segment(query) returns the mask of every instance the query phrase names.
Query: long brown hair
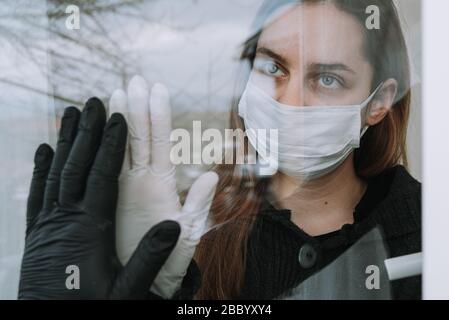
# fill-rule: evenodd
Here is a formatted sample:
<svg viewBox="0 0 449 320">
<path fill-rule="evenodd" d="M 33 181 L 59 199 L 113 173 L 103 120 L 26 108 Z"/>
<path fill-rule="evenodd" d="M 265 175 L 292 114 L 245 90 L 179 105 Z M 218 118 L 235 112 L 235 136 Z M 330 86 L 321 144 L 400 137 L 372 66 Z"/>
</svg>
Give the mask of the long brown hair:
<svg viewBox="0 0 449 320">
<path fill-rule="evenodd" d="M 254 60 L 257 44 L 264 22 L 275 10 L 286 4 L 293 4 L 330 2 L 341 10 L 352 15 L 364 26 L 367 17 L 366 8 L 370 5 L 376 5 L 380 11 L 381 28 L 372 30 L 364 29 L 364 54 L 373 67 L 372 90 L 385 79 L 394 78 L 398 83 L 398 92 L 394 105 L 384 120 L 369 130 L 362 139 L 360 148 L 355 151 L 354 162 L 356 173 L 363 178 L 372 177 L 397 164 L 407 165 L 406 138 L 410 101 L 410 81 L 409 60 L 406 45 L 396 7 L 391 0 L 268 0 L 262 6 L 253 25 L 254 33 L 243 45 L 241 59 L 243 66 L 243 74 L 238 80 L 230 117 L 230 125 L 232 129 L 244 129 L 243 121 L 236 112 L 239 100 Z M 195 257 L 203 276 L 203 282 L 196 299 L 230 299 L 237 298 L 244 280 L 246 249 L 247 242 L 253 223 L 270 180 L 258 177 L 248 166 L 233 164 L 231 165 L 219 165 L 216 169 L 220 179 L 215 198 L 211 210 L 216 223 L 222 226 L 205 235 L 198 246 Z M 248 142 L 245 140 L 244 151 L 248 148 Z"/>
</svg>

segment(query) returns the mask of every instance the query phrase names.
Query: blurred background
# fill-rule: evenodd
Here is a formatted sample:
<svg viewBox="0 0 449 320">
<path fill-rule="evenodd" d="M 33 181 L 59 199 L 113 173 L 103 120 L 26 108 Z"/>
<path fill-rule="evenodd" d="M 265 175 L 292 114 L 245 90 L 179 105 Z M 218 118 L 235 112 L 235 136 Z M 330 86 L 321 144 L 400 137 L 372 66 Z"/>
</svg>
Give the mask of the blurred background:
<svg viewBox="0 0 449 320">
<path fill-rule="evenodd" d="M 262 1 L 258 0 L 180 0 L 74 0 L 70 1 L 54 0 L 3 1 L 0 7 L 0 146 L 1 153 L 0 178 L 0 299 L 16 299 L 21 259 L 24 242 L 26 201 L 33 165 L 34 150 L 44 141 L 55 147 L 59 121 L 65 107 L 71 105 L 82 107 L 87 98 L 95 95 L 106 102 L 115 88 L 126 88 L 129 79 L 136 74 L 144 76 L 150 84 L 161 81 L 170 89 L 173 112 L 173 128 L 192 129 L 192 120 L 202 120 L 202 129 L 213 128 L 224 129 L 227 125 L 229 108 L 233 92 L 240 45 L 248 35 L 251 23 Z M 421 0 L 398 0 L 398 5 L 409 47 L 412 64 L 412 112 L 408 137 L 409 145 L 410 170 L 417 179 L 421 179 Z M 184 190 L 205 169 L 200 166 L 189 165 L 178 168 L 180 190 Z M 66 27 L 67 5 L 77 5 L 80 10 L 80 30 L 71 30 Z"/>
</svg>

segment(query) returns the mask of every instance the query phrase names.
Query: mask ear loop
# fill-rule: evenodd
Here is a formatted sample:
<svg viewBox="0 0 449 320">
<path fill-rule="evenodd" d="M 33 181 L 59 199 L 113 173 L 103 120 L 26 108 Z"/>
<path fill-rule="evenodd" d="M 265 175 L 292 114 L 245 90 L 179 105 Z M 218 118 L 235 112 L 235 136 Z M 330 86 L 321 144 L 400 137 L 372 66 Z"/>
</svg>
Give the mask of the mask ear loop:
<svg viewBox="0 0 449 320">
<path fill-rule="evenodd" d="M 366 123 L 366 119 L 369 114 L 371 110 L 371 105 L 370 105 L 373 99 L 380 90 L 381 87 L 383 86 L 384 82 L 381 82 L 378 86 L 374 91 L 367 99 L 362 105 L 366 105 L 361 109 L 365 108 L 365 110 L 363 113 L 364 123 Z M 370 127 L 369 125 L 365 125 L 362 130 L 361 133 L 361 139 Z"/>
</svg>

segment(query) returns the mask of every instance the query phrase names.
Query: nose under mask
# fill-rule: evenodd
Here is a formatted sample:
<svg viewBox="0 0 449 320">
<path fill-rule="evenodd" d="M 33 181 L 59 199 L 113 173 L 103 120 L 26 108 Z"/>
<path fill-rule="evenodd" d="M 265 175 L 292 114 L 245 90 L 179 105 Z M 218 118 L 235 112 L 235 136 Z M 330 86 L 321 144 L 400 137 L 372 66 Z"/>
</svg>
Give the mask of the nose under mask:
<svg viewBox="0 0 449 320">
<path fill-rule="evenodd" d="M 305 107 L 291 106 L 280 103 L 250 81 L 249 81 L 238 105 L 239 115 L 243 118 L 249 142 L 258 153 L 259 158 L 265 162 L 275 166 L 282 172 L 290 176 L 303 180 L 309 180 L 319 178 L 336 169 L 351 153 L 355 149 L 360 147 L 360 140 L 368 129 L 364 116 L 367 112 L 366 108 L 381 87 L 382 82 L 365 101 L 358 105 L 332 106 L 309 106 Z M 277 129 L 277 137 L 268 136 L 264 134 L 256 134 L 261 129 Z"/>
</svg>

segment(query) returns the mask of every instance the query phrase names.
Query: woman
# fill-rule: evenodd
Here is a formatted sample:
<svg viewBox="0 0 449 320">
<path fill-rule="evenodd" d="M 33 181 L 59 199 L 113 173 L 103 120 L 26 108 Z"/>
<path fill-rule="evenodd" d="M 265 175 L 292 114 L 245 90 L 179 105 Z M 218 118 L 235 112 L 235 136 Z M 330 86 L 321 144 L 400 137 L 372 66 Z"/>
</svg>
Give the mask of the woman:
<svg viewBox="0 0 449 320">
<path fill-rule="evenodd" d="M 111 145 L 106 149 L 118 156 L 116 164 L 111 157 L 104 157 L 104 168 L 96 167 L 97 161 L 92 143 L 100 141 L 105 115 L 104 107 L 98 99 L 90 99 L 78 126 L 79 112 L 70 107 L 78 116 L 65 118 L 76 122 L 64 127 L 83 131 L 88 139 L 77 144 L 81 163 L 75 167 L 88 171 L 95 157 L 93 172 L 109 181 L 86 181 L 98 189 L 116 181 L 106 169 L 118 170 L 123 159 L 117 204 L 117 256 L 114 251 L 115 239 L 108 241 L 115 268 L 119 258 L 124 265 L 148 269 L 148 256 L 143 263 L 127 263 L 136 260 L 136 249 L 148 253 L 157 263 L 157 272 L 151 272 L 151 281 L 135 281 L 145 296 L 148 283 L 152 283 L 150 291 L 159 298 L 183 298 L 192 296 L 196 289 L 194 255 L 204 278 L 196 297 L 211 299 L 242 298 L 256 299 L 324 297 L 342 297 L 363 298 L 367 290 L 380 289 L 378 281 L 360 283 L 359 273 L 375 269 L 387 259 L 421 251 L 420 200 L 421 185 L 407 173 L 406 134 L 410 101 L 410 81 L 407 51 L 394 4 L 387 0 L 270 0 L 263 5 L 255 25 L 255 33 L 244 45 L 242 63 L 249 68 L 231 114 L 231 124 L 234 129 L 246 129 L 247 139 L 243 146 L 248 159 L 255 149 L 259 165 L 220 165 L 215 172 L 204 173 L 193 185 L 182 206 L 176 189 L 175 168 L 171 157 L 170 138 L 171 131 L 169 97 L 165 86 L 154 84 L 150 98 L 144 78 L 133 77 L 126 93 L 118 89 L 111 98 L 109 108 L 113 125 L 107 128 L 121 130 L 127 117 L 129 130 L 128 147 L 122 133 L 114 139 L 106 133 L 104 142 Z M 410 277 L 392 283 L 392 296 L 397 299 L 420 298 L 420 277 Z M 137 246 L 142 238 L 156 223 L 169 219 L 178 221 L 181 227 L 171 224 L 169 232 L 147 246 Z M 57 203 L 69 204 L 83 195 L 73 191 L 83 190 L 84 175 L 69 174 L 65 170 L 59 175 L 72 181 L 71 197 Z M 73 133 L 68 139 L 63 128 L 58 148 L 68 155 L 65 145 L 76 139 Z M 198 242 L 209 224 L 208 216 L 210 208 L 216 225 Z M 380 23 L 367 23 L 370 11 L 378 9 Z M 266 137 L 254 133 L 260 129 L 276 129 L 277 135 Z M 101 208 L 96 201 L 90 201 L 90 215 Z M 109 211 L 115 210 L 115 196 L 108 197 Z M 356 287 L 355 295 L 340 294 L 352 286 Z M 103 198 L 97 194 L 85 193 L 92 200 Z M 271 176 L 261 167 L 270 164 Z M 51 294 L 51 286 L 46 286 L 43 295 Z M 50 243 L 60 247 L 64 238 Z M 99 292 L 93 288 L 88 295 L 98 296 Z M 94 265 L 104 269 L 104 265 L 95 259 Z M 160 257 L 155 247 L 166 253 Z M 391 297 L 389 292 L 375 297 Z M 47 176 L 37 169 L 39 178 Z M 50 254 L 44 262 L 52 263 Z M 120 111 L 125 118 L 113 114 Z M 379 266 L 377 272 L 387 273 Z M 214 192 L 219 177 L 219 188 Z"/>
<path fill-rule="evenodd" d="M 230 299 L 234 298 L 269 299 L 280 297 L 332 262 L 376 226 L 382 229 L 391 258 L 421 251 L 421 184 L 407 173 L 406 136 L 410 102 L 410 76 L 407 50 L 394 2 L 384 0 L 348 0 L 310 1 L 270 0 L 263 5 L 254 24 L 254 35 L 245 42 L 241 59 L 244 66 L 249 66 L 231 113 L 231 127 L 245 130 L 262 128 L 268 124 L 279 125 L 279 140 L 277 156 L 278 171 L 272 177 L 260 176 L 246 165 L 218 165 L 219 183 L 211 211 L 216 223 L 221 226 L 209 232 L 200 242 L 195 257 L 202 273 L 202 285 L 196 297 L 200 299 Z M 420 299 L 420 276 L 392 282 L 392 294 L 394 299 Z M 365 9 L 372 4 L 379 9 L 380 28 L 368 29 L 366 22 L 370 16 Z M 260 159 L 260 143 L 265 142 L 250 136 L 245 147 L 256 149 Z"/>
</svg>

